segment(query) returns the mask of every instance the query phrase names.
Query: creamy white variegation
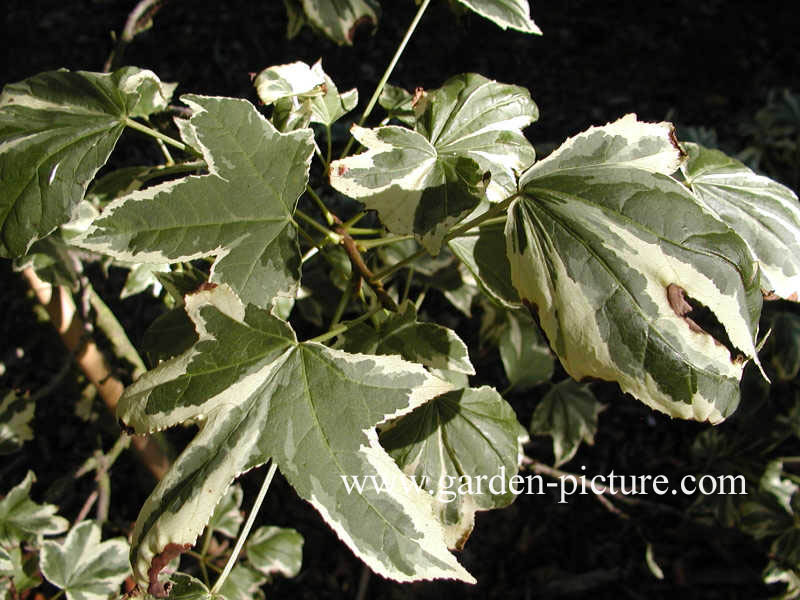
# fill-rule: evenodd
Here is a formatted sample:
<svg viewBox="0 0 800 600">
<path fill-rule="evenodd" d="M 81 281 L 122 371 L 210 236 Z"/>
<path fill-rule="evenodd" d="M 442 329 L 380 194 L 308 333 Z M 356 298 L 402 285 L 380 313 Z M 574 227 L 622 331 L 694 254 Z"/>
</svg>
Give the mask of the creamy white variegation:
<svg viewBox="0 0 800 600">
<path fill-rule="evenodd" d="M 436 255 L 450 228 L 471 213 L 484 197 L 495 203 L 516 192 L 516 174 L 534 163 L 534 149 L 520 131 L 538 117 L 538 109 L 524 88 L 499 83 L 475 74 L 466 74 L 451 78 L 440 88 L 421 95 L 414 108 L 416 115 L 414 130 L 393 126 L 366 129 L 355 126 L 350 132 L 367 150 L 363 153 L 331 163 L 331 184 L 342 193 L 362 201 L 368 209 L 377 210 L 382 222 L 389 230 L 399 234 L 415 234 L 426 249 Z"/>
<path fill-rule="evenodd" d="M 680 164 L 683 156 L 668 126 L 639 123 L 631 115 L 617 122 L 579 134 L 523 175 L 521 183 L 524 196 L 511 205 L 506 233 L 512 280 L 524 301 L 537 310 L 540 323 L 567 372 L 575 378 L 595 377 L 614 381 L 648 405 L 674 416 L 718 422 L 730 414 L 738 402 L 738 384 L 746 359 L 757 360 L 755 342 L 760 304 L 755 268 L 741 239 L 695 199 L 685 186 L 666 176 Z M 688 321 L 668 296 L 677 290 L 708 308 L 722 327 L 731 349 Z"/>
<path fill-rule="evenodd" d="M 155 263 L 176 263 L 207 256 L 216 256 L 211 273 L 211 282 L 228 283 L 245 301 L 264 306 L 270 305 L 276 296 L 294 297 L 299 277 L 299 252 L 292 217 L 297 200 L 304 190 L 314 146 L 311 130 L 281 134 L 247 101 L 227 98 L 184 96 L 183 100 L 193 108 L 193 117 L 181 130 L 192 130 L 191 143 L 199 145 L 209 169 L 209 175 L 187 177 L 134 192 L 111 203 L 94 223 L 82 243 L 86 247 L 122 260 Z"/>
<path fill-rule="evenodd" d="M 274 66 L 264 69 L 256 76 L 254 83 L 258 96 L 263 103 L 269 105 L 280 99 L 300 96 L 304 97 L 321 96 L 324 92 L 325 77 L 321 69 L 314 69 L 304 62 L 298 61 L 292 63 Z"/>
<path fill-rule="evenodd" d="M 196 344 L 185 354 L 162 364 L 131 386 L 120 401 L 119 417 L 142 434 L 203 415 L 201 430 L 147 500 L 133 529 L 132 554 L 134 573 L 138 581 L 145 584 L 153 559 L 170 544 L 193 544 L 236 476 L 271 459 L 300 495 L 315 506 L 352 550 L 380 575 L 403 581 L 440 576 L 474 581 L 447 550 L 442 529 L 432 514 L 430 498 L 421 490 L 395 490 L 392 484 L 405 476 L 378 443 L 375 426 L 403 415 L 453 387 L 419 366 L 396 357 L 345 353 L 316 343 L 298 343 L 290 327 L 264 309 L 240 304 L 230 289 L 224 286 L 190 295 L 186 306 L 200 336 Z M 391 493 L 370 490 L 348 494 L 341 478 L 352 475 L 372 476 L 389 484 Z"/>
<path fill-rule="evenodd" d="M 537 34 L 543 33 L 530 17 L 530 8 L 528 0 L 458 0 L 458 2 L 493 22 L 503 29 L 510 28 L 526 33 Z"/>
<path fill-rule="evenodd" d="M 161 83 L 153 72 L 127 67 L 112 73 L 71 72 L 66 70 L 45 72 L 5 87 L 0 97 L 0 185 L 0 257 L 23 256 L 32 244 L 72 218 L 75 209 L 98 170 L 105 164 L 123 130 L 131 117 L 143 117 L 166 107 L 175 85 Z"/>
<path fill-rule="evenodd" d="M 42 545 L 40 563 L 42 574 L 52 584 L 65 591 L 68 600 L 104 600 L 111 595 L 118 595 L 121 584 L 130 573 L 130 566 L 127 559 L 129 546 L 124 537 L 101 541 L 101 527 L 93 521 L 82 521 L 71 529 L 62 543 L 47 541 Z"/>
<path fill-rule="evenodd" d="M 723 221 L 730 225 L 745 241 L 761 267 L 762 287 L 765 293 L 800 302 L 800 207 L 797 196 L 793 191 L 771 179 L 757 174 L 740 162 L 716 150 L 710 150 L 694 144 L 685 144 L 690 156 L 683 168 L 683 173 L 696 196 Z"/>
</svg>

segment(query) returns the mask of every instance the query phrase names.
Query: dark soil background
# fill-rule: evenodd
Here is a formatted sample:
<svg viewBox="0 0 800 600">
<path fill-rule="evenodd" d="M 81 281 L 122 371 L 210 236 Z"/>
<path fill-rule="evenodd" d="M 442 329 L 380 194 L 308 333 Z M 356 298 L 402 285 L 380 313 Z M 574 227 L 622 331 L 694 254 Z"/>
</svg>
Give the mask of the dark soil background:
<svg viewBox="0 0 800 600">
<path fill-rule="evenodd" d="M 747 141 L 742 129 L 765 103 L 769 90 L 800 89 L 800 10 L 796 1 L 733 2 L 720 0 L 636 1 L 536 0 L 532 15 L 545 34 L 540 37 L 505 31 L 471 14 L 455 19 L 444 1 L 438 0 L 430 9 L 389 81 L 407 88 L 436 87 L 457 72 L 476 71 L 494 79 L 529 87 L 542 115 L 527 133 L 541 155 L 580 130 L 636 111 L 642 119 L 713 128 L 723 149 L 737 153 Z M 558 505 L 554 496 L 521 496 L 510 508 L 478 515 L 476 530 L 459 559 L 480 581 L 477 586 L 440 582 L 400 585 L 371 576 L 366 598 L 610 598 L 766 598 L 778 590 L 764 587 L 760 578 L 767 559 L 764 546 L 735 530 L 697 524 L 684 513 L 692 498 L 667 499 L 670 505 L 632 509 L 629 519 L 612 514 L 591 496 Z M 295 40 L 286 41 L 284 3 L 226 0 L 209 4 L 170 0 L 157 15 L 153 29 L 138 37 L 126 52 L 126 63 L 154 70 L 164 81 L 180 81 L 178 92 L 255 98 L 249 75 L 273 64 L 321 59 L 340 90 L 358 87 L 363 108 L 416 10 L 411 0 L 384 0 L 384 15 L 377 32 L 359 31 L 354 47 L 339 47 L 305 29 Z M 41 71 L 57 68 L 100 70 L 112 46 L 110 31 L 120 30 L 135 1 L 83 0 L 71 1 L 5 0 L 1 84 L 17 81 Z M 8 490 L 32 467 L 40 480 L 35 493 L 61 506 L 63 515 L 73 519 L 93 484 L 70 475 L 97 447 L 108 449 L 118 435 L 110 418 L 99 415 L 100 427 L 89 427 L 73 413 L 83 385 L 78 373 L 68 373 L 57 389 L 37 404 L 36 437 L 23 452 L 0 461 L 0 490 Z M 597 473 L 664 473 L 676 477 L 690 471 L 689 445 L 708 425 L 672 421 L 619 394 L 615 385 L 598 384 L 596 392 L 610 406 L 602 415 L 595 447 L 583 449 L 566 468 Z M 295 580 L 277 580 L 266 592 L 271 598 L 356 598 L 363 567 L 314 512 L 278 478 L 262 511 L 264 522 L 298 528 L 305 537 L 304 569 Z M 0 384 L 34 392 L 49 383 L 67 360 L 56 335 L 40 320 L 21 280 L 4 260 L 0 267 L 0 359 L 5 366 Z M 111 532 L 125 531 L 153 484 L 129 456 L 115 464 Z M 159 310 L 150 299 L 117 300 L 124 276 L 112 273 L 108 280 L 94 273 L 94 284 L 125 323 L 135 344 Z M 511 397 L 522 423 L 527 423 L 538 396 Z M 656 580 L 645 564 L 646 543 L 651 543 L 666 578 Z M 243 478 L 247 507 L 262 477 L 259 472 Z M 547 438 L 535 442 L 528 454 L 549 461 Z M 462 322 L 458 333 L 474 340 L 476 323 Z M 739 421 L 719 427 L 740 427 L 750 414 L 744 409 Z M 138 160 L 140 155 L 121 152 L 119 160 Z M 496 354 L 484 360 L 490 370 L 497 362 Z"/>
</svg>

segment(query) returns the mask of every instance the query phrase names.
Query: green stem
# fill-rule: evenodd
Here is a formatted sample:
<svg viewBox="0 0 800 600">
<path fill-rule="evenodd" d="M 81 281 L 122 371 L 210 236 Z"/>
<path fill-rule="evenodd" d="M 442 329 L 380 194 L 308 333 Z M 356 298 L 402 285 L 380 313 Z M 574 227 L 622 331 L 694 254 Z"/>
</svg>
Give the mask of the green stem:
<svg viewBox="0 0 800 600">
<path fill-rule="evenodd" d="M 355 231 L 352 227 L 354 225 L 364 217 L 368 213 L 365 211 L 361 211 L 343 223 L 342 224 L 343 228 L 349 231 Z M 379 230 L 378 233 L 382 233 Z"/>
<path fill-rule="evenodd" d="M 277 463 L 273 461 L 266 475 L 253 506 L 228 560 L 222 572 L 210 592 L 212 596 L 216 595 L 224 583 L 237 560 L 243 545 L 253 525 L 256 516 L 261 506 L 277 469 Z"/>
<path fill-rule="evenodd" d="M 162 133 L 128 117 L 126 117 L 124 121 L 125 125 L 164 142 L 182 151 L 187 151 L 187 146 L 181 142 L 178 141 L 173 138 Z"/>
<path fill-rule="evenodd" d="M 344 291 L 343 291 L 331 321 L 329 330 L 335 327 L 339 322 L 343 314 L 352 295 L 353 285 L 348 285 Z"/>
<path fill-rule="evenodd" d="M 429 4 L 431 0 L 423 0 L 403 39 L 397 49 L 375 90 L 368 104 L 358 122 L 359 126 L 363 125 L 369 115 L 377 102 L 383 89 L 386 84 L 406 46 Z M 341 158 L 346 157 L 356 138 L 351 137 L 341 155 Z"/>
<path fill-rule="evenodd" d="M 473 228 L 482 225 L 507 212 L 509 206 L 520 194 L 518 191 L 502 201 L 490 207 L 487 211 L 465 223 L 452 231 L 444 238 L 444 242 L 449 241 L 459 236 Z"/>
<path fill-rule="evenodd" d="M 410 291 L 411 285 L 415 271 L 413 264 L 409 269 L 400 303 L 401 305 L 407 299 Z"/>
<path fill-rule="evenodd" d="M 319 231 L 334 243 L 338 244 L 342 241 L 339 235 L 325 227 L 299 209 L 295 209 L 295 215 Z"/>
<path fill-rule="evenodd" d="M 307 184 L 306 189 L 307 192 L 318 206 L 320 210 L 323 214 L 328 225 L 332 225 L 335 221 L 334 216 L 311 186 Z"/>
<path fill-rule="evenodd" d="M 329 124 L 326 124 L 326 158 L 325 162 L 326 170 L 330 164 L 332 155 L 332 145 L 331 128 Z"/>
<path fill-rule="evenodd" d="M 334 328 L 323 334 L 307 340 L 309 342 L 322 343 L 346 331 L 355 325 L 368 319 L 381 310 L 383 310 L 382 306 L 378 305 L 378 306 L 350 321 Z"/>
<path fill-rule="evenodd" d="M 494 205 L 484 213 L 465 223 L 459 227 L 453 230 L 445 236 L 444 243 L 464 234 L 471 229 L 490 221 L 501 214 L 507 212 L 509 206 L 520 194 L 517 192 L 500 202 Z M 376 273 L 375 280 L 382 280 L 426 254 L 425 248 L 420 250 L 400 261 Z M 375 247 L 383 244 L 377 243 L 388 238 L 382 238 L 378 240 L 371 240 L 359 241 L 359 245 L 365 248 Z M 406 239 L 414 236 L 402 236 Z M 399 241 L 399 238 L 391 241 Z"/>
<path fill-rule="evenodd" d="M 412 263 L 426 254 L 426 249 L 419 249 L 417 252 L 382 270 L 377 272 L 374 276 L 375 280 L 382 280 L 393 274 L 397 271 Z"/>
<path fill-rule="evenodd" d="M 365 228 L 351 227 L 349 228 L 345 228 L 350 234 L 357 235 L 379 235 L 384 233 L 384 230 L 381 228 Z"/>
</svg>

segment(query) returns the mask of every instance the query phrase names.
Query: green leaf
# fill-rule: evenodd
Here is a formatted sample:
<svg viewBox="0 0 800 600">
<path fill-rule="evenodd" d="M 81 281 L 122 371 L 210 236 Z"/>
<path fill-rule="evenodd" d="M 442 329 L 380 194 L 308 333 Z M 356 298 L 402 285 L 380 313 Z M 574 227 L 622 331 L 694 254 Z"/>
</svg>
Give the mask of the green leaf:
<svg viewBox="0 0 800 600">
<path fill-rule="evenodd" d="M 353 355 L 310 342 L 298 343 L 289 325 L 252 304 L 245 308 L 226 285 L 187 297 L 187 310 L 198 331 L 200 340 L 186 353 L 157 367 L 128 388 L 119 403 L 118 416 L 140 433 L 158 430 L 192 419 L 204 418 L 203 427 L 143 505 L 133 533 L 132 560 L 136 580 L 147 583 L 152 561 L 166 552 L 168 556 L 194 542 L 232 481 L 240 473 L 273 459 L 290 484 L 321 513 L 342 540 L 377 573 L 401 581 L 440 577 L 474 581 L 447 550 L 440 527 L 432 518 L 432 499 L 418 489 L 402 485 L 406 477 L 379 445 L 374 427 L 406 413 L 452 387 L 429 374 L 423 367 L 391 356 Z M 346 489 L 345 480 L 354 475 L 372 476 L 389 486 L 390 493 L 367 488 L 361 492 Z"/>
<path fill-rule="evenodd" d="M 197 340 L 197 335 L 194 326 L 182 306 L 169 310 L 155 319 L 143 334 L 141 346 L 147 357 L 150 364 L 155 365 L 161 361 L 177 356 L 190 348 Z"/>
<path fill-rule="evenodd" d="M 0 245 L 0 257 L 16 257 L 25 254 L 31 244 L 69 220 L 95 174 L 106 162 L 124 128 L 128 117 L 142 116 L 159 104 L 154 96 L 162 93 L 162 84 L 152 72 L 127 67 L 110 74 L 60 70 L 42 73 L 17 83 L 6 85 L 0 97 Z"/>
<path fill-rule="evenodd" d="M 153 286 L 153 295 L 157 297 L 161 289 L 161 285 L 155 273 L 162 273 L 169 272 L 169 266 L 162 264 L 155 264 L 139 263 L 131 266 L 123 288 L 120 293 L 120 299 L 125 299 L 129 297 L 143 292 L 149 287 Z"/>
<path fill-rule="evenodd" d="M 238 485 L 234 485 L 230 487 L 228 492 L 217 505 L 208 523 L 207 527 L 213 531 L 217 531 L 230 538 L 236 538 L 242 523 L 244 519 L 241 512 L 241 505 L 243 497 L 243 493 L 242 488 Z"/>
<path fill-rule="evenodd" d="M 312 97 L 307 100 L 311 109 L 311 122 L 329 126 L 354 109 L 358 102 L 358 92 L 355 88 L 340 94 L 337 87 L 331 78 L 322 70 L 321 61 L 319 61 L 312 66 L 312 70 L 322 74 L 324 81 L 323 89 L 324 93 L 320 96 Z"/>
<path fill-rule="evenodd" d="M 389 117 L 411 127 L 415 125 L 415 117 L 413 107 L 413 95 L 401 87 L 388 84 L 386 84 L 382 90 L 378 101 L 381 107 L 387 111 Z"/>
<path fill-rule="evenodd" d="M 531 164 L 535 157 L 533 148 L 520 131 L 538 117 L 538 109 L 524 88 L 499 83 L 475 74 L 466 74 L 451 78 L 440 88 L 420 96 L 414 109 L 417 114 L 415 131 L 395 126 L 366 129 L 354 126 L 351 133 L 368 151 L 331 163 L 331 184 L 342 193 L 363 201 L 368 209 L 377 209 L 382 222 L 390 231 L 400 234 L 415 234 L 430 253 L 436 254 L 448 229 L 474 210 L 485 193 L 491 201 L 500 201 L 516 191 L 516 173 Z M 486 188 L 485 173 L 491 176 Z"/>
<path fill-rule="evenodd" d="M 300 0 L 306 18 L 315 28 L 320 30 L 331 39 L 339 45 L 352 45 L 355 32 L 358 27 L 365 24 L 377 25 L 380 14 L 380 4 L 375 0 Z"/>
<path fill-rule="evenodd" d="M 354 108 L 358 100 L 358 93 L 356 89 L 340 94 L 334 82 L 324 71 L 320 60 L 310 67 L 305 63 L 299 62 L 267 68 L 256 77 L 254 84 L 261 100 L 266 104 L 276 103 L 272 118 L 273 124 L 282 131 L 289 131 L 307 127 L 310 122 L 318 123 L 329 126 Z"/>
<path fill-rule="evenodd" d="M 766 177 L 756 174 L 740 162 L 718 151 L 687 143 L 689 158 L 683 167 L 683 172 L 694 193 L 711 211 L 732 228 L 744 239 L 761 268 L 762 287 L 765 293 L 771 293 L 778 297 L 798 301 L 800 297 L 800 205 L 796 194 L 788 188 Z"/>
<path fill-rule="evenodd" d="M 254 600 L 258 599 L 263 600 L 264 594 L 260 587 L 266 582 L 267 578 L 258 571 L 249 566 L 241 564 L 237 564 L 231 571 L 218 592 L 221 597 L 227 600 Z"/>
<path fill-rule="evenodd" d="M 530 9 L 528 0 L 458 0 L 458 2 L 484 17 L 490 20 L 503 29 L 510 28 L 526 33 L 543 34 L 539 28 L 530 17 Z"/>
<path fill-rule="evenodd" d="M 194 112 L 190 122 L 209 168 L 209 175 L 188 177 L 160 184 L 119 199 L 108 206 L 93 226 L 83 244 L 90 248 L 122 260 L 155 263 L 175 263 L 212 255 L 216 256 L 210 281 L 229 283 L 245 301 L 267 307 L 277 295 L 293 296 L 298 284 L 300 255 L 291 216 L 298 198 L 305 188 L 313 147 L 310 130 L 281 134 L 247 101 L 224 98 L 183 96 Z"/>
<path fill-rule="evenodd" d="M 485 387 L 455 390 L 439 396 L 398 421 L 381 435 L 380 442 L 406 473 L 418 485 L 435 499 L 439 517 L 444 524 L 449 547 L 462 548 L 473 528 L 475 512 L 508 506 L 515 496 L 509 485 L 509 479 L 518 473 L 522 442 L 527 441 L 527 434 L 517 420 L 513 409 L 493 388 Z"/>
<path fill-rule="evenodd" d="M 403 235 L 413 233 L 431 254 L 438 254 L 444 237 L 450 228 L 473 210 L 485 192 L 483 173 L 475 161 L 465 156 L 440 156 L 434 146 L 419 133 L 396 126 L 367 129 L 354 125 L 351 130 L 353 137 L 369 150 L 358 155 L 331 163 L 331 185 L 344 194 L 363 201 L 366 208 L 378 211 L 381 221 L 392 232 Z"/>
<path fill-rule="evenodd" d="M 169 578 L 169 584 L 165 586 L 168 591 L 168 600 L 219 600 L 220 596 L 211 594 L 209 588 L 201 581 L 187 574 L 177 572 L 171 574 Z"/>
<path fill-rule="evenodd" d="M 14 567 L 11 554 L 9 554 L 9 551 L 1 547 L 0 548 L 0 576 L 7 575 L 12 573 Z"/>
<path fill-rule="evenodd" d="M 92 521 L 83 521 L 72 527 L 62 545 L 51 540 L 44 542 L 41 552 L 41 572 L 49 582 L 65 591 L 68 600 L 103 600 L 113 593 L 117 593 L 120 585 L 130 572 L 130 568 L 127 557 L 129 547 L 125 538 L 117 538 L 101 542 L 101 527 Z"/>
<path fill-rule="evenodd" d="M 10 563 L 10 567 L 3 575 L 8 576 L 13 584 L 16 594 L 11 594 L 3 595 L 3 581 L 4 577 L 0 577 L 0 598 L 14 600 L 24 593 L 38 586 L 42 583 L 42 579 L 39 573 L 37 555 L 33 552 L 24 557 L 20 547 L 16 546 L 11 548 L 6 555 Z"/>
<path fill-rule="evenodd" d="M 764 492 L 773 496 L 781 507 L 789 514 L 793 514 L 791 503 L 792 496 L 800 489 L 796 483 L 790 479 L 783 478 L 783 461 L 775 459 L 771 461 L 767 464 L 759 482 L 759 489 Z"/>
<path fill-rule="evenodd" d="M 29 470 L 24 480 L 12 489 L 8 493 L 0 502 L 0 546 L 8 547 L 44 535 L 54 535 L 66 531 L 69 526 L 68 520 L 54 514 L 58 511 L 58 506 L 47 504 L 38 504 L 30 499 L 30 490 L 36 476 Z"/>
<path fill-rule="evenodd" d="M 19 450 L 25 442 L 33 439 L 33 433 L 30 424 L 33 419 L 35 410 L 35 402 L 29 397 L 19 395 L 12 391 L 8 391 L 0 402 L 0 455 L 8 454 Z"/>
<path fill-rule="evenodd" d="M 288 578 L 296 576 L 299 572 L 302 565 L 302 550 L 304 541 L 302 535 L 293 529 L 270 526 L 264 526 L 256 530 L 248 539 L 246 547 L 247 559 L 250 565 L 265 575 L 269 576 L 276 573 Z"/>
<path fill-rule="evenodd" d="M 467 347 L 454 331 L 434 323 L 417 322 L 417 312 L 413 302 L 407 300 L 400 308 L 399 313 L 394 313 L 384 320 L 377 329 L 363 322 L 351 328 L 342 335 L 344 342 L 342 348 L 346 352 L 384 355 L 397 354 L 407 360 L 420 363 L 432 369 L 442 369 L 469 374 L 476 374 L 469 359 Z"/>
<path fill-rule="evenodd" d="M 476 235 L 467 235 L 450 240 L 447 245 L 469 270 L 487 296 L 497 303 L 506 308 L 518 308 L 522 306 L 519 295 L 511 280 L 511 269 L 506 253 L 504 230 L 504 225 L 482 225 Z"/>
<path fill-rule="evenodd" d="M 69 251 L 74 249 L 64 241 L 58 232 L 33 243 L 25 256 L 18 258 L 14 260 L 14 270 L 19 272 L 27 268 L 32 268 L 38 277 L 43 281 L 56 285 L 60 285 L 77 292 L 79 285 L 79 278 L 83 267 L 78 260 Z"/>
<path fill-rule="evenodd" d="M 668 125 L 640 123 L 631 115 L 607 126 L 593 128 L 573 138 L 521 176 L 523 196 L 511 204 L 505 231 L 512 280 L 524 302 L 538 310 L 540 324 L 566 371 L 576 380 L 589 376 L 618 382 L 622 388 L 653 408 L 678 417 L 719 422 L 732 413 L 738 404 L 740 376 L 747 358 L 756 360 L 755 340 L 761 304 L 757 270 L 742 239 L 702 207 L 685 187 L 665 174 L 675 170 L 682 156 Z M 712 330 L 707 334 L 692 320 L 702 306 L 709 309 L 702 322 Z"/>
<path fill-rule="evenodd" d="M 509 312 L 507 316 L 508 325 L 501 334 L 499 342 L 499 349 L 502 362 L 511 387 L 517 391 L 524 391 L 550 380 L 554 370 L 554 360 L 549 348 L 539 332 L 539 328 L 527 314 Z"/>
<path fill-rule="evenodd" d="M 553 438 L 554 466 L 560 466 L 573 458 L 582 442 L 593 445 L 598 422 L 598 415 L 605 407 L 598 402 L 588 385 L 577 383 L 569 378 L 553 386 L 542 399 L 535 409 L 529 431 L 534 435 L 549 435 Z"/>
</svg>

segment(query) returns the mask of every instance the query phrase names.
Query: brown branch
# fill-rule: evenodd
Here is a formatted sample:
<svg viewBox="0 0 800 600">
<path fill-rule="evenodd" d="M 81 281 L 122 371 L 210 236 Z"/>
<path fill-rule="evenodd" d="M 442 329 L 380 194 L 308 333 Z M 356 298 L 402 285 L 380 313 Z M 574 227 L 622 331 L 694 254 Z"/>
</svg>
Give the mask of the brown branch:
<svg viewBox="0 0 800 600">
<path fill-rule="evenodd" d="M 105 357 L 91 338 L 84 339 L 85 325 L 78 312 L 70 292 L 61 286 L 54 286 L 41 280 L 31 268 L 25 268 L 23 275 L 39 301 L 47 310 L 52 324 L 56 329 L 68 351 L 73 354 L 78 365 L 86 376 L 98 391 L 111 414 L 115 416 L 117 404 L 124 389 L 123 383 L 112 374 L 111 369 Z M 155 440 L 133 435 L 132 441 L 146 467 L 159 480 L 165 475 L 170 463 Z"/>
<path fill-rule="evenodd" d="M 398 312 L 399 308 L 394 300 L 385 289 L 380 279 L 376 277 L 363 260 L 363 257 L 355 241 L 344 226 L 340 218 L 331 212 L 335 225 L 334 231 L 342 237 L 342 245 L 350 261 L 353 268 L 373 290 L 384 308 L 394 312 Z"/>
</svg>

